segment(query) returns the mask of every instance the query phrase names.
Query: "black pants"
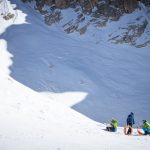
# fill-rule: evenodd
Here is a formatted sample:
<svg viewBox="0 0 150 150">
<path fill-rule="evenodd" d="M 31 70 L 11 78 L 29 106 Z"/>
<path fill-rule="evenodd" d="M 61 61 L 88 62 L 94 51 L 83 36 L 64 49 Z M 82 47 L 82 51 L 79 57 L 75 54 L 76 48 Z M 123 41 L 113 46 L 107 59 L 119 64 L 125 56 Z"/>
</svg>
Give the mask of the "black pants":
<svg viewBox="0 0 150 150">
<path fill-rule="evenodd" d="M 131 134 L 132 130 L 132 125 L 133 124 L 129 123 L 126 125 L 129 126 L 127 133 L 127 135 Z"/>
<path fill-rule="evenodd" d="M 112 127 L 106 127 L 107 131 L 109 131 L 113 132 L 114 130 L 114 128 Z"/>
<path fill-rule="evenodd" d="M 150 135 L 150 132 L 145 131 L 144 135 Z"/>
</svg>

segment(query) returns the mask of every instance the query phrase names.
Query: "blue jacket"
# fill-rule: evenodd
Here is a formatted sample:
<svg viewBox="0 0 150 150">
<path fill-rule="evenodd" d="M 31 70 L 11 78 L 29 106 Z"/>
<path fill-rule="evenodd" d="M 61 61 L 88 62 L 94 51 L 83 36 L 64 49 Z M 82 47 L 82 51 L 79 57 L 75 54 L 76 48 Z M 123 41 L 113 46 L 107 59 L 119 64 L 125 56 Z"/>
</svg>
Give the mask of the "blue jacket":
<svg viewBox="0 0 150 150">
<path fill-rule="evenodd" d="M 127 120 L 127 124 L 131 124 L 131 125 L 135 124 L 134 119 L 134 114 L 130 113 L 132 114 L 128 115 Z"/>
</svg>

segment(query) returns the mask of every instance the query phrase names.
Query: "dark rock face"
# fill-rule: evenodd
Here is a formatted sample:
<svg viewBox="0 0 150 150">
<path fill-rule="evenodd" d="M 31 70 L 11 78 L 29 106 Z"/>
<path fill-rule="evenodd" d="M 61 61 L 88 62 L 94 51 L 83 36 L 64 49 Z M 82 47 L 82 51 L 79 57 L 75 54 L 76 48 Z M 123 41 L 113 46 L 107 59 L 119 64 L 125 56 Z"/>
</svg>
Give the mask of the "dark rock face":
<svg viewBox="0 0 150 150">
<path fill-rule="evenodd" d="M 150 6 L 150 0 L 21 0 L 24 2 L 29 2 L 34 1 L 36 2 L 35 9 L 39 11 L 44 17 L 45 23 L 50 26 L 56 23 L 59 23 L 65 17 L 61 10 L 62 9 L 68 8 L 72 8 L 77 15 L 78 16 L 73 16 L 75 17 L 70 20 L 66 21 L 62 26 L 63 30 L 67 33 L 69 34 L 70 33 L 77 32 L 81 35 L 86 33 L 86 32 L 90 26 L 95 27 L 97 28 L 106 26 L 107 23 L 113 21 L 117 21 L 122 16 L 126 13 L 132 13 L 138 6 L 138 1 L 142 2 L 145 6 Z M 110 33 L 108 36 L 108 41 L 118 44 L 124 43 L 128 43 L 136 47 L 144 47 L 148 45 L 150 45 L 150 40 L 147 38 L 144 43 L 142 43 L 138 45 L 136 42 L 143 34 L 145 31 L 148 35 L 150 33 L 147 29 L 148 22 L 146 20 L 141 24 L 139 25 L 133 22 L 132 23 L 131 25 L 128 25 L 124 28 L 119 28 L 122 32 L 122 34 L 116 34 Z M 86 20 L 87 16 L 89 16 L 90 20 Z M 44 6 L 48 6 L 49 7 L 44 7 Z M 140 20 L 140 16 L 138 19 Z"/>
<path fill-rule="evenodd" d="M 68 7 L 74 3 L 75 3 L 79 4 L 82 8 L 84 12 L 88 12 L 88 13 L 92 12 L 92 10 L 95 6 L 96 8 L 98 4 L 103 2 L 104 3 L 109 6 L 113 6 L 117 8 L 123 9 L 125 12 L 129 12 L 129 13 L 133 11 L 134 11 L 134 10 L 137 6 L 137 4 L 138 0 L 22 0 L 23 2 L 27 2 L 36 1 L 36 4 L 37 8 L 41 10 L 44 5 L 46 5 L 50 6 L 55 5 L 56 8 L 63 9 Z M 148 5 L 149 4 L 150 4 L 149 0 L 140 0 L 144 3 Z"/>
<path fill-rule="evenodd" d="M 69 7 L 70 3 L 70 0 L 55 0 L 55 4 L 56 8 L 64 9 L 63 8 Z"/>
<path fill-rule="evenodd" d="M 47 25 L 51 25 L 57 22 L 58 22 L 62 19 L 61 15 L 61 11 L 54 11 L 54 12 L 48 15 L 45 15 L 45 22 Z"/>
<path fill-rule="evenodd" d="M 134 11 L 137 6 L 137 0 L 125 0 L 124 3 L 124 7 L 125 11 L 130 13 Z"/>
<path fill-rule="evenodd" d="M 58 8 L 63 9 L 69 7 L 72 3 L 76 3 L 80 4 L 83 9 L 87 11 L 90 11 L 98 4 L 102 2 L 106 3 L 107 5 L 111 5 L 116 7 L 117 8 L 123 9 L 128 12 L 132 12 L 137 6 L 138 1 L 142 2 L 143 3 L 148 6 L 150 6 L 150 0 L 22 0 L 23 2 L 27 2 L 36 1 L 37 5 L 39 5 L 40 3 L 41 6 L 46 5 L 50 6 L 55 5 L 57 9 Z"/>
<path fill-rule="evenodd" d="M 139 45 L 136 44 L 136 40 L 140 37 L 141 37 L 143 33 L 144 33 L 146 28 L 148 24 L 148 23 L 146 20 L 142 22 L 143 23 L 139 25 L 137 24 L 133 24 L 129 25 L 125 28 L 119 28 L 124 30 L 125 31 L 121 34 L 123 35 L 119 35 L 119 34 L 115 36 L 110 35 L 111 38 L 108 40 L 111 41 L 113 43 L 118 44 L 118 43 L 120 44 L 125 43 L 129 43 L 134 46 L 139 48 L 142 47 L 147 46 L 150 42 L 150 40 L 145 40 L 145 42 Z"/>
<path fill-rule="evenodd" d="M 79 3 L 82 7 L 85 12 L 91 12 L 93 8 L 97 5 L 98 1 L 99 0 L 79 0 Z"/>
<path fill-rule="evenodd" d="M 150 0 L 139 0 L 147 6 L 150 6 Z"/>
<path fill-rule="evenodd" d="M 50 6 L 54 4 L 54 0 L 45 0 L 45 5 L 46 5 Z"/>
</svg>

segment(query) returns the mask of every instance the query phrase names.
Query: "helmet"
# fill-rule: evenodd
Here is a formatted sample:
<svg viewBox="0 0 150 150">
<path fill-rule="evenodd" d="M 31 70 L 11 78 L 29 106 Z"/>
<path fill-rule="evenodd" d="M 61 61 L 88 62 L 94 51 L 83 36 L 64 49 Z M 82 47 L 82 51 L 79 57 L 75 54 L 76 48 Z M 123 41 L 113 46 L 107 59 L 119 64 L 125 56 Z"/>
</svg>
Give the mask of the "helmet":
<svg viewBox="0 0 150 150">
<path fill-rule="evenodd" d="M 134 115 L 134 113 L 132 112 L 129 114 Z"/>
<path fill-rule="evenodd" d="M 147 122 L 145 121 L 147 120 L 143 120 L 143 123 Z"/>
</svg>

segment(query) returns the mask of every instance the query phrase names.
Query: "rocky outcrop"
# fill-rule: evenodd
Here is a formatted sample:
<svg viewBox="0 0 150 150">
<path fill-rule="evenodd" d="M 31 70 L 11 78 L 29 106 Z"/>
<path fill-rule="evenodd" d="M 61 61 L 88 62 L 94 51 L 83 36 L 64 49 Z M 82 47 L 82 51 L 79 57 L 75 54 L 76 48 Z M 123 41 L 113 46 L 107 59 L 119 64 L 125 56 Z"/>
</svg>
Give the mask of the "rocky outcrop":
<svg viewBox="0 0 150 150">
<path fill-rule="evenodd" d="M 150 0 L 138 0 L 140 1 L 146 5 L 146 6 L 150 6 Z"/>
<path fill-rule="evenodd" d="M 70 3 L 70 0 L 55 0 L 55 4 L 56 8 L 65 9 L 63 8 L 69 7 Z"/>
<path fill-rule="evenodd" d="M 63 9 L 68 7 L 73 3 L 79 4 L 82 8 L 84 13 L 91 13 L 94 7 L 97 7 L 98 4 L 103 2 L 104 3 L 109 6 L 110 6 L 110 5 L 115 7 L 118 8 L 125 10 L 125 11 L 130 13 L 130 12 L 134 11 L 134 10 L 137 6 L 137 4 L 138 0 L 35 0 L 36 1 L 36 5 L 39 10 L 43 10 L 41 9 L 43 8 L 45 4 L 46 5 L 50 6 L 55 5 L 56 8 Z M 150 3 L 149 0 L 145 1 L 146 0 L 140 0 L 146 4 L 149 4 Z M 30 1 L 34 1 L 32 0 L 21 0 L 24 2 Z"/>
<path fill-rule="evenodd" d="M 45 5 L 52 6 L 54 4 L 54 0 L 45 0 Z"/>
<path fill-rule="evenodd" d="M 137 9 L 137 0 L 124 0 L 124 6 L 125 12 L 129 12 L 130 13 L 134 11 L 135 9 L 136 7 Z"/>
<path fill-rule="evenodd" d="M 119 44 L 126 43 L 130 43 L 130 44 L 135 46 L 138 47 L 143 47 L 141 46 L 146 45 L 150 43 L 150 40 L 149 40 L 142 44 L 137 46 L 136 44 L 136 40 L 140 37 L 141 37 L 143 33 L 144 33 L 146 28 L 148 24 L 149 23 L 145 20 L 141 25 L 134 24 L 130 25 L 127 27 L 126 28 L 122 28 L 124 31 L 121 35 L 119 34 L 113 37 L 112 36 L 112 35 L 109 36 L 113 38 L 108 39 L 113 43 Z"/>
<path fill-rule="evenodd" d="M 63 15 L 65 15 L 61 9 L 64 9 L 69 7 L 73 8 L 72 10 L 74 11 L 76 15 L 72 18 L 70 18 L 62 24 L 62 27 L 65 32 L 69 34 L 70 33 L 77 32 L 81 35 L 86 33 L 86 32 L 90 26 L 98 28 L 99 27 L 105 27 L 108 22 L 115 21 L 119 20 L 120 17 L 126 13 L 131 13 L 137 8 L 139 0 L 36 0 L 36 4 L 35 8 L 42 14 L 44 14 L 45 23 L 50 26 L 56 23 L 62 23 L 61 20 L 66 17 Z M 144 34 L 147 28 L 148 22 L 143 20 L 143 24 L 137 25 L 136 23 L 134 24 L 128 25 L 124 28 L 120 28 L 121 32 L 119 34 L 111 33 L 109 35 L 108 40 L 113 43 L 129 43 L 137 47 L 142 47 L 146 46 L 150 44 L 150 42 L 149 38 L 146 39 L 144 43 L 137 45 L 136 41 Z M 145 1 L 146 0 L 141 0 L 144 4 L 148 6 L 150 5 L 149 0 Z M 35 0 L 23 0 L 24 2 L 33 1 Z M 46 9 L 44 8 L 48 8 L 48 12 Z M 45 5 L 49 7 L 44 7 Z M 88 13 L 88 18 L 87 16 Z"/>
<path fill-rule="evenodd" d="M 47 25 L 51 25 L 58 22 L 62 19 L 61 15 L 61 11 L 55 10 L 57 11 L 53 11 L 53 13 L 46 15 L 45 16 L 45 22 Z"/>
<path fill-rule="evenodd" d="M 93 8 L 97 5 L 98 1 L 99 0 L 79 0 L 79 3 L 82 7 L 84 12 L 87 13 L 85 12 L 90 13 L 91 12 Z"/>
</svg>

